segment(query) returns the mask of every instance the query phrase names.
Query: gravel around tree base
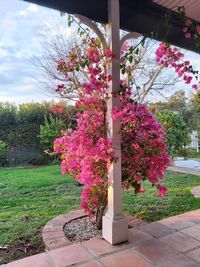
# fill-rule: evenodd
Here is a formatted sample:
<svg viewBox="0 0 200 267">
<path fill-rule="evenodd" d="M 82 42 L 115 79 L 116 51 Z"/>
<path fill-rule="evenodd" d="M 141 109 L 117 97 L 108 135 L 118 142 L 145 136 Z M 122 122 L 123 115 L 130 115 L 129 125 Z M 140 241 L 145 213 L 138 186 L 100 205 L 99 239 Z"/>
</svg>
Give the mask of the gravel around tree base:
<svg viewBox="0 0 200 267">
<path fill-rule="evenodd" d="M 97 236 L 100 237 L 101 237 L 102 234 L 102 230 L 97 230 L 96 225 L 90 221 L 89 217 L 87 216 L 88 217 L 80 218 L 76 219 L 71 221 L 65 225 L 64 230 L 65 235 L 70 241 L 74 243 L 88 240 Z"/>
</svg>

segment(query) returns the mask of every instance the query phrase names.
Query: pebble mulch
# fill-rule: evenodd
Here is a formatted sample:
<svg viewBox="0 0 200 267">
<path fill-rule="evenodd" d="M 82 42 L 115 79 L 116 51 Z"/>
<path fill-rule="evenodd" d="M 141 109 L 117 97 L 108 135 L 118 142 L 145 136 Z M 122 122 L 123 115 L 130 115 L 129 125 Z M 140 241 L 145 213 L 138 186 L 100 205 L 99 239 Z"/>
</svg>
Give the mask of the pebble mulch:
<svg viewBox="0 0 200 267">
<path fill-rule="evenodd" d="M 101 230 L 97 230 L 96 225 L 90 221 L 89 217 L 83 217 L 85 218 L 80 218 L 72 220 L 65 225 L 64 227 L 64 231 L 65 235 L 70 241 L 74 243 L 88 240 L 95 237 L 101 237 L 102 233 L 102 231 Z"/>
</svg>

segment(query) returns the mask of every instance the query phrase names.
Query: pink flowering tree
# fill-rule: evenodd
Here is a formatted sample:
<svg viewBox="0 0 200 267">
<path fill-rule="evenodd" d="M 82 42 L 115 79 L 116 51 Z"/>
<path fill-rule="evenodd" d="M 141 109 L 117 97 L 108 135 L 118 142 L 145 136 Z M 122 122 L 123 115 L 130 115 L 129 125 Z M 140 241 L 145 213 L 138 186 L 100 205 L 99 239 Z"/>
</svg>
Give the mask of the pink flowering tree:
<svg viewBox="0 0 200 267">
<path fill-rule="evenodd" d="M 63 174 L 70 173 L 72 177 L 84 185 L 81 197 L 81 205 L 84 210 L 87 211 L 90 217 L 96 217 L 97 227 L 101 228 L 102 217 L 107 205 L 108 173 L 109 166 L 114 162 L 118 160 L 112 149 L 115 144 L 109 134 L 107 122 L 107 102 L 110 98 L 109 91 L 110 82 L 112 78 L 107 70 L 112 58 L 116 56 L 109 50 L 106 51 L 102 49 L 101 44 L 98 38 L 88 38 L 88 34 L 83 38 L 81 47 L 76 44 L 65 57 L 60 59 L 57 65 L 57 70 L 60 78 L 63 76 L 63 83 L 57 86 L 56 91 L 63 98 L 70 98 L 75 95 L 76 106 L 79 111 L 77 118 L 77 125 L 75 130 L 69 129 L 59 138 L 54 141 L 54 150 L 61 155 L 61 168 Z M 128 73 L 130 69 L 127 62 L 131 63 L 133 59 L 133 54 L 138 54 L 138 44 L 135 48 L 126 44 L 122 49 L 121 62 L 121 80 L 118 93 L 120 98 L 120 106 L 112 110 L 113 119 L 120 119 L 121 123 L 120 133 L 121 139 L 122 189 L 133 189 L 133 193 L 143 193 L 145 189 L 142 184 L 145 179 L 158 189 L 158 196 L 163 197 L 167 193 L 167 188 L 159 182 L 163 179 L 165 170 L 170 162 L 170 159 L 166 152 L 166 145 L 164 141 L 165 133 L 163 129 L 149 110 L 145 104 L 140 104 L 133 98 L 134 94 Z M 179 49 L 168 44 L 160 42 L 155 54 L 157 64 L 164 68 L 171 68 L 176 74 L 180 78 L 187 84 L 191 84 L 194 89 L 198 89 L 198 72 L 193 69 L 189 61 L 184 60 L 184 56 Z M 184 20 L 188 27 L 187 31 L 193 26 Z M 197 26 L 194 33 L 199 35 L 199 29 Z M 141 45 L 145 40 L 147 38 L 142 38 Z M 186 39 L 190 36 L 185 35 Z"/>
<path fill-rule="evenodd" d="M 61 164 L 63 174 L 69 173 L 78 181 L 84 185 L 81 198 L 81 205 L 85 211 L 89 212 L 90 217 L 96 216 L 97 225 L 100 229 L 103 214 L 107 204 L 107 197 L 108 177 L 107 170 L 112 162 L 118 160 L 112 150 L 112 139 L 109 137 L 106 119 L 107 106 L 106 103 L 109 97 L 108 90 L 110 82 L 112 78 L 108 73 L 107 68 L 113 55 L 111 51 L 103 52 L 100 44 L 97 39 L 84 40 L 84 49 L 74 46 L 65 59 L 61 59 L 58 63 L 57 69 L 67 80 L 66 84 L 58 85 L 56 90 L 63 96 L 68 93 L 71 86 L 79 73 L 84 72 L 85 79 L 79 79 L 80 86 L 77 93 L 78 97 L 76 101 L 76 105 L 79 110 L 76 129 L 66 131 L 61 138 L 56 139 L 54 143 L 54 148 L 56 152 L 61 154 L 62 163 Z M 119 92 L 121 104 L 119 108 L 113 110 L 112 115 L 114 119 L 120 118 L 121 122 L 122 152 L 122 189 L 132 189 L 136 193 L 141 193 L 145 191 L 142 185 L 143 181 L 147 180 L 157 188 L 159 196 L 164 196 L 167 191 L 166 186 L 159 184 L 170 161 L 166 151 L 166 145 L 164 142 L 165 133 L 153 115 L 144 104 L 138 104 L 131 98 L 132 92 L 125 80 L 121 80 Z"/>
</svg>

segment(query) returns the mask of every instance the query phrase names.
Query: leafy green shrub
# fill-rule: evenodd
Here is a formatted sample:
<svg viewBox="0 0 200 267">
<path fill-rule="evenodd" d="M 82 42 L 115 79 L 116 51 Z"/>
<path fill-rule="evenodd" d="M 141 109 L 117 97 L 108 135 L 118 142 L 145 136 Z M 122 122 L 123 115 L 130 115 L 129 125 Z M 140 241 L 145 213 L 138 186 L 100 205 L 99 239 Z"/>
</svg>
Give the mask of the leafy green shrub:
<svg viewBox="0 0 200 267">
<path fill-rule="evenodd" d="M 158 121 L 160 122 L 164 129 L 166 133 L 166 140 L 168 153 L 173 156 L 178 150 L 182 149 L 182 147 L 188 143 L 189 139 L 189 130 L 185 122 L 180 114 L 170 111 L 165 111 L 163 112 L 158 112 L 157 115 Z"/>
<path fill-rule="evenodd" d="M 189 150 L 185 148 L 181 148 L 183 149 L 179 149 L 177 152 L 177 155 L 185 158 L 183 159 L 186 159 L 187 158 L 189 154 Z"/>
<path fill-rule="evenodd" d="M 19 147 L 14 147 L 10 148 L 8 152 L 8 156 L 9 166 L 13 167 L 15 166 L 19 166 L 38 165 L 44 165 L 49 163 L 49 159 L 48 158 L 42 151 L 37 148 L 32 147 L 28 146 L 17 146 Z"/>
<path fill-rule="evenodd" d="M 7 146 L 6 142 L 5 142 L 1 140 L 0 141 L 0 167 L 5 166 L 7 161 Z"/>
<path fill-rule="evenodd" d="M 0 166 L 19 166 L 32 164 L 35 165 L 39 165 L 48 164 L 56 158 L 54 157 L 50 158 L 42 151 L 47 150 L 52 151 L 52 144 L 54 139 L 60 136 L 61 129 L 66 129 L 66 126 L 74 128 L 76 121 L 75 119 L 77 111 L 74 106 L 67 106 L 63 100 L 62 104 L 65 108 L 65 112 L 62 114 L 53 110 L 56 105 L 52 102 L 36 103 L 28 103 L 17 106 L 9 103 L 0 103 L 0 139 L 7 144 L 7 151 L 6 156 L 0 158 Z M 43 130 L 40 129 L 41 124 L 45 126 Z M 41 140 L 40 134 L 43 139 Z"/>
<path fill-rule="evenodd" d="M 44 125 L 41 125 L 40 128 L 40 133 L 39 135 L 41 144 L 42 144 L 44 151 L 46 151 L 50 153 L 53 151 L 53 143 L 55 139 L 61 136 L 61 130 L 67 129 L 66 128 L 66 124 L 60 119 L 54 118 L 50 115 L 48 119 L 46 118 L 45 117 Z"/>
</svg>

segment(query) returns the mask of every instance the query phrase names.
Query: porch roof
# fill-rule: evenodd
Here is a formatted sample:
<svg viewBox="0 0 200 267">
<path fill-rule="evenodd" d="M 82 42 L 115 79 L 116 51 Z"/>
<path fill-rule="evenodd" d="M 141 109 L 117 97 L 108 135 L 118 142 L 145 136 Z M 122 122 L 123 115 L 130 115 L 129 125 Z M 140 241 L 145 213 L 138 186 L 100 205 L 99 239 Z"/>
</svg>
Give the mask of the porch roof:
<svg viewBox="0 0 200 267">
<path fill-rule="evenodd" d="M 120 0 L 120 28 L 130 32 L 137 32 L 148 35 L 153 32 L 165 14 L 170 11 L 171 14 L 170 19 L 172 26 L 169 31 L 168 40 L 171 43 L 177 46 L 196 52 L 200 53 L 196 47 L 193 40 L 185 39 L 182 29 L 183 25 L 180 16 L 177 12 L 177 6 L 184 6 L 186 10 L 186 14 L 196 23 L 200 22 L 200 0 Z M 72 14 L 79 14 L 87 17 L 95 21 L 103 23 L 107 23 L 107 0 L 36 0 L 23 0 L 30 2 Z M 160 34 L 157 38 L 159 40 L 165 33 L 166 29 L 162 28 Z"/>
</svg>

